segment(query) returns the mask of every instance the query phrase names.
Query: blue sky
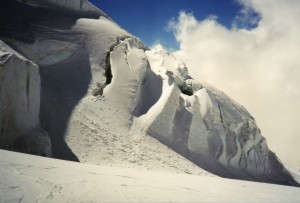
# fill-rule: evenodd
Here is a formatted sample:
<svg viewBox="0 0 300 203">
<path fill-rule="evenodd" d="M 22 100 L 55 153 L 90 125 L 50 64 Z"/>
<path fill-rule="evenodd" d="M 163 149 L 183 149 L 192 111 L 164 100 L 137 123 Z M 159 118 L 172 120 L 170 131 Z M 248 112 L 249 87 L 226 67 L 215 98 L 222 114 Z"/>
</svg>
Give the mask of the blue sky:
<svg viewBox="0 0 300 203">
<path fill-rule="evenodd" d="M 177 49 L 178 45 L 172 32 L 166 30 L 169 20 L 178 18 L 178 13 L 183 10 L 194 15 L 198 20 L 202 20 L 206 18 L 210 15 L 214 15 L 218 17 L 217 21 L 221 24 L 227 27 L 230 27 L 234 19 L 238 14 L 241 7 L 235 0 L 125 0 L 89 0 L 95 5 L 105 12 L 116 22 L 122 27 L 142 40 L 146 45 L 150 46 L 157 42 L 158 42 L 170 49 Z"/>
</svg>

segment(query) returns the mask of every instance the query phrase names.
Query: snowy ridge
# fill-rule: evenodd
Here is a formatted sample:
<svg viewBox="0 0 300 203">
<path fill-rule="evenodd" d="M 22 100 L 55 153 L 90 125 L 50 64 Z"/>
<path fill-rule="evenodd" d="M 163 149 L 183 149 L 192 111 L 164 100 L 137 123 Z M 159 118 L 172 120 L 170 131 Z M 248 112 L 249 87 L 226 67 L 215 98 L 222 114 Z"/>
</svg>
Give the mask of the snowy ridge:
<svg viewBox="0 0 300 203">
<path fill-rule="evenodd" d="M 272 182 L 275 177 L 281 177 L 275 180 L 284 183 L 286 178 L 292 179 L 288 173 L 279 175 L 274 170 L 274 164 L 276 157 L 270 154 L 265 140 L 258 129 L 252 116 L 248 113 L 246 109 L 232 100 L 223 93 L 208 85 L 201 84 L 193 80 L 189 75 L 184 63 L 179 62 L 172 56 L 163 51 L 159 45 L 147 53 L 150 62 L 154 67 L 152 69 L 159 73 L 161 77 L 168 81 L 170 89 L 173 84 L 175 86 L 169 94 L 169 99 L 164 103 L 159 104 L 161 109 L 157 116 L 149 126 L 147 133 L 166 144 L 184 156 L 198 164 L 205 169 L 216 174 L 226 177 L 240 178 L 253 180 L 258 179 L 262 179 L 268 182 Z M 163 94 L 168 90 L 162 90 Z M 283 165 L 279 164 L 282 170 Z M 164 75 L 160 74 L 164 71 Z"/>
<path fill-rule="evenodd" d="M 31 6 L 44 8 L 53 10 L 66 13 L 67 12 L 71 13 L 70 14 L 82 17 L 93 18 L 98 18 L 102 16 L 108 17 L 105 13 L 86 0 L 14 0 L 12 1 L 17 1 Z"/>
</svg>

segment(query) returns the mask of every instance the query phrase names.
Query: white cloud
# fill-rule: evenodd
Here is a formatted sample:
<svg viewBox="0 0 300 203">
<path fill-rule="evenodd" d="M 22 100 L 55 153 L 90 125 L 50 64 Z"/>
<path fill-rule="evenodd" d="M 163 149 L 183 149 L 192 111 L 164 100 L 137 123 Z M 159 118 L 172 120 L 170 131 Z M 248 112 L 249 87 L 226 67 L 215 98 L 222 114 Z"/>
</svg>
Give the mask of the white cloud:
<svg viewBox="0 0 300 203">
<path fill-rule="evenodd" d="M 239 0 L 244 7 L 235 21 L 242 19 L 258 26 L 249 30 L 237 27 L 236 24 L 230 30 L 218 23 L 216 17 L 210 17 L 200 22 L 191 14 L 182 11 L 176 21 L 172 20 L 170 24 L 180 45 L 180 50 L 174 54 L 181 60 L 185 61 L 193 78 L 207 81 L 225 92 L 247 108 L 256 119 L 258 125 L 267 139 L 269 146 L 283 161 L 300 166 L 300 152 L 298 148 L 300 144 L 300 126 L 298 117 L 300 116 L 300 14 L 300 0 Z M 251 22 L 252 12 L 257 12 L 259 16 Z"/>
</svg>

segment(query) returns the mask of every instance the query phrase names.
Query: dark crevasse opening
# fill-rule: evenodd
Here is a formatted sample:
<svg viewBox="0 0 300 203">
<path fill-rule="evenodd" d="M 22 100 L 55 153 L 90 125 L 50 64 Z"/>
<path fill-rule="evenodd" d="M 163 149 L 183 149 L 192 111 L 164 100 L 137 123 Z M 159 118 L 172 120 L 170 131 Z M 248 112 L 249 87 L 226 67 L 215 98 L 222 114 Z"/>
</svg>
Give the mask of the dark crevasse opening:
<svg viewBox="0 0 300 203">
<path fill-rule="evenodd" d="M 110 52 L 107 52 L 106 59 L 105 68 L 105 72 L 104 74 L 106 78 L 106 80 L 104 84 L 98 83 L 97 82 L 97 86 L 93 91 L 93 96 L 99 96 L 103 95 L 103 92 L 104 88 L 112 82 L 113 75 L 112 74 L 110 59 Z"/>
<path fill-rule="evenodd" d="M 191 84 L 187 84 L 187 83 L 186 79 L 184 79 L 180 78 L 177 76 L 171 71 L 167 71 L 166 73 L 169 77 L 169 85 L 170 85 L 174 82 L 181 92 L 182 93 L 186 95 L 191 96 L 195 93 L 194 92 L 193 88 Z M 187 79 L 193 79 L 190 77 L 188 78 Z"/>
<path fill-rule="evenodd" d="M 193 95 L 193 90 L 189 89 L 184 89 L 180 88 L 181 92 L 186 95 L 191 96 Z"/>
<path fill-rule="evenodd" d="M 127 37 L 117 37 L 116 42 L 112 45 L 111 46 L 109 50 L 106 55 L 105 68 L 104 77 L 105 75 L 106 79 L 105 83 L 101 83 L 97 82 L 97 87 L 92 91 L 93 96 L 99 96 L 103 95 L 103 91 L 106 86 L 110 84 L 112 81 L 113 76 L 111 66 L 111 59 L 110 57 L 112 52 L 115 48 L 117 46 L 123 41 L 126 39 L 131 38 L 126 36 Z"/>
<path fill-rule="evenodd" d="M 106 56 L 106 61 L 105 72 L 106 80 L 105 84 L 107 85 L 111 83 L 113 77 L 111 68 L 110 57 L 110 52 L 108 52 Z"/>
<path fill-rule="evenodd" d="M 195 93 L 194 92 L 193 88 L 191 84 L 187 84 L 186 80 L 182 82 L 178 82 L 177 85 L 181 92 L 186 95 L 191 96 Z M 176 83 L 176 78 L 175 81 Z"/>
</svg>

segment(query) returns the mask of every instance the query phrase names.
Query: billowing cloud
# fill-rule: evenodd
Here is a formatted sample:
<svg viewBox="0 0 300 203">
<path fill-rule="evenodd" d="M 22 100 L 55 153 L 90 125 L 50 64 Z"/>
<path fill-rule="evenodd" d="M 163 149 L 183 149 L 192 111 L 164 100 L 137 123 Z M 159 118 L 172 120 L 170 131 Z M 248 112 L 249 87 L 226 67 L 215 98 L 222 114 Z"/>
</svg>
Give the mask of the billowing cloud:
<svg viewBox="0 0 300 203">
<path fill-rule="evenodd" d="M 230 29 L 223 26 L 217 22 L 217 18 L 213 16 L 201 21 L 197 20 L 191 13 L 180 12 L 178 19 L 170 21 L 170 25 L 180 46 L 180 50 L 174 53 L 178 58 L 186 63 L 192 76 L 196 79 L 206 81 L 227 93 L 232 98 L 244 105 L 255 118 L 271 149 L 286 163 L 300 166 L 300 152 L 299 148 L 300 142 L 300 70 L 300 0 L 239 0 L 243 8 Z M 240 26 L 241 22 L 258 25 L 254 28 L 248 29 L 244 26 Z"/>
</svg>

